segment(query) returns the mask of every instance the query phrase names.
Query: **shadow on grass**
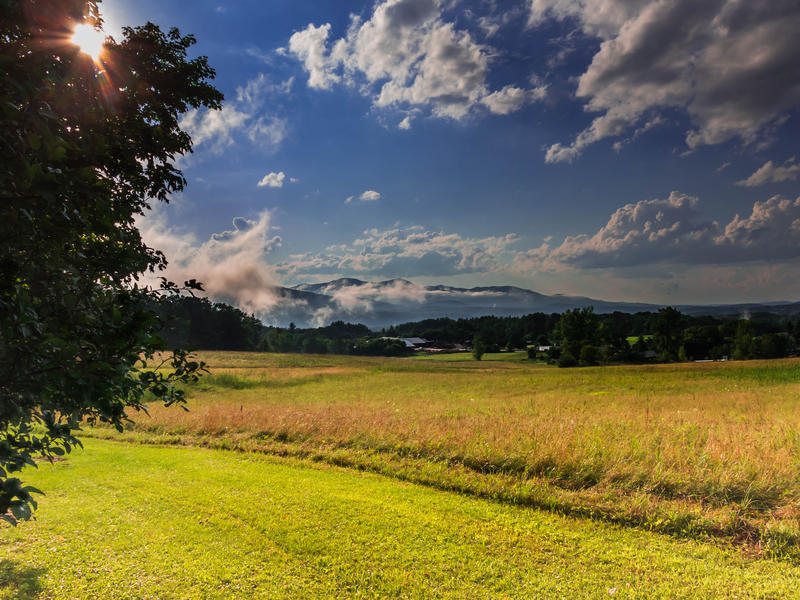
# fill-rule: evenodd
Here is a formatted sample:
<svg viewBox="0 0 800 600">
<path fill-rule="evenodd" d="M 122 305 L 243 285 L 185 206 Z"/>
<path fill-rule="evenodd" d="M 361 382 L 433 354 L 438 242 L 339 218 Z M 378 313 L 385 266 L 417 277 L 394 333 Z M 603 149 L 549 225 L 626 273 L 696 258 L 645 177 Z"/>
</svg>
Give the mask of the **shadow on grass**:
<svg viewBox="0 0 800 600">
<path fill-rule="evenodd" d="M 23 566 L 14 561 L 4 560 L 0 560 L 0 596 L 22 600 L 33 600 L 40 597 L 43 590 L 40 582 L 40 578 L 46 571 L 45 569 L 34 567 Z"/>
</svg>

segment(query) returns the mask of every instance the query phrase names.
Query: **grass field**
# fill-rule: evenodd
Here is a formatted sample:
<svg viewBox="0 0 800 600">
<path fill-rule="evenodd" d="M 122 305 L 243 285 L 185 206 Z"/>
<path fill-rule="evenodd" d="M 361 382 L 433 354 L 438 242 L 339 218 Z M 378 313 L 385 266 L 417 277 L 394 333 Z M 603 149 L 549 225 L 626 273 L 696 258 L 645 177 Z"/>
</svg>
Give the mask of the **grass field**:
<svg viewBox="0 0 800 600">
<path fill-rule="evenodd" d="M 462 493 L 689 538 L 704 538 L 736 543 L 746 555 L 800 558 L 800 360 L 558 369 L 519 361 L 471 361 L 461 357 L 420 360 L 240 353 L 206 353 L 213 374 L 189 390 L 191 412 L 153 407 L 150 416 L 140 415 L 126 440 L 258 451 L 381 473 L 398 479 Z M 116 433 L 98 429 L 87 434 L 118 438 Z"/>
<path fill-rule="evenodd" d="M 85 451 L 76 451 L 65 460 L 27 473 L 31 482 L 48 491 L 34 522 L 0 530 L 0 598 L 11 600 L 67 599 L 408 598 L 766 598 L 800 598 L 800 567 L 781 561 L 748 558 L 738 550 L 524 508 L 426 488 L 370 474 L 289 459 L 195 448 L 161 447 L 88 440 Z"/>
<path fill-rule="evenodd" d="M 475 361 L 472 352 L 466 352 L 448 353 L 421 353 L 408 357 L 412 360 L 435 361 L 454 362 Z M 481 361 L 493 362 L 497 361 L 506 362 L 514 362 L 527 361 L 527 351 L 515 351 L 513 352 L 491 353 L 483 354 Z"/>
</svg>

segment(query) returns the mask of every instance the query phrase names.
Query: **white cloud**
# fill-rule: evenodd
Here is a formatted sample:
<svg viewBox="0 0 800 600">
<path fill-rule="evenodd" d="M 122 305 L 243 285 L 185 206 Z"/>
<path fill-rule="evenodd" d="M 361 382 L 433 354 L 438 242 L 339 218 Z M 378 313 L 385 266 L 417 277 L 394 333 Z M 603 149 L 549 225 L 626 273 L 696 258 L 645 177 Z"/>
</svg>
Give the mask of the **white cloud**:
<svg viewBox="0 0 800 600">
<path fill-rule="evenodd" d="M 800 196 L 794 202 L 776 195 L 763 202 L 755 202 L 750 215 L 745 217 L 735 216 L 725 227 L 714 221 L 704 220 L 697 208 L 698 198 L 673 191 L 667 199 L 646 200 L 622 206 L 613 213 L 606 224 L 595 233 L 566 237 L 560 245 L 553 247 L 548 243 L 515 256 L 513 269 L 518 273 L 575 268 L 579 269 L 622 268 L 650 265 L 706 265 L 760 261 L 787 261 L 800 257 Z"/>
<path fill-rule="evenodd" d="M 410 116 L 406 116 L 397 125 L 398 129 L 403 130 L 409 130 L 411 127 L 411 118 Z"/>
<path fill-rule="evenodd" d="M 219 154 L 226 148 L 233 144 L 233 134 L 244 127 L 250 116 L 231 105 L 225 105 L 220 111 L 192 109 L 185 114 L 181 120 L 180 126 L 191 136 L 194 146 L 197 146 L 208 143 L 212 152 Z"/>
<path fill-rule="evenodd" d="M 281 171 L 282 172 L 272 172 L 264 176 L 258 183 L 258 187 L 282 188 L 284 184 L 285 177 L 285 173 Z"/>
<path fill-rule="evenodd" d="M 154 211 L 139 219 L 138 225 L 145 243 L 164 252 L 169 262 L 166 272 L 158 273 L 178 283 L 193 278 L 203 283 L 207 295 L 214 299 L 232 302 L 246 311 L 265 314 L 286 303 L 286 299 L 276 292 L 277 280 L 274 270 L 265 260 L 266 255 L 283 243 L 279 236 L 271 235 L 270 212 L 264 211 L 254 220 L 238 217 L 233 220 L 234 229 L 213 235 L 203 243 L 191 234 L 184 234 L 167 225 L 162 212 Z"/>
<path fill-rule="evenodd" d="M 419 226 L 383 230 L 373 229 L 364 232 L 363 236 L 349 244 L 330 247 L 323 253 L 310 253 L 292 256 L 290 260 L 277 265 L 277 272 L 291 276 L 314 274 L 338 274 L 347 273 L 365 276 L 372 275 L 384 277 L 445 276 L 463 273 L 480 273 L 498 270 L 509 247 L 520 240 L 515 234 L 509 234 L 501 237 L 467 238 L 439 231 L 428 231 Z"/>
<path fill-rule="evenodd" d="M 358 200 L 362 202 L 370 202 L 379 200 L 382 196 L 381 193 L 374 190 L 366 190 L 358 196 Z M 356 196 L 350 196 L 345 199 L 344 203 L 349 204 L 356 200 Z"/>
<path fill-rule="evenodd" d="M 318 27 L 310 23 L 304 30 L 294 33 L 289 42 L 289 52 L 301 60 L 309 76 L 308 83 L 311 88 L 326 90 L 341 82 L 358 88 L 364 95 L 371 96 L 375 107 L 429 107 L 433 116 L 461 119 L 480 106 L 495 107 L 502 115 L 519 109 L 523 103 L 518 95 L 509 87 L 494 93 L 487 86 L 491 60 L 496 50 L 475 41 L 468 31 L 457 29 L 454 23 L 445 21 L 443 14 L 445 3 L 441 0 L 385 0 L 377 3 L 368 21 L 352 15 L 347 35 L 334 41 L 329 41 L 331 25 L 327 23 Z M 540 92 L 525 95 L 527 101 L 539 98 Z"/>
<path fill-rule="evenodd" d="M 181 118 L 180 125 L 191 137 L 195 146 L 207 145 L 212 153 L 219 154 L 232 145 L 240 135 L 245 137 L 268 152 L 276 152 L 288 134 L 288 121 L 273 114 L 267 114 L 265 106 L 267 99 L 276 95 L 290 93 L 295 78 L 291 78 L 279 84 L 274 84 L 262 73 L 237 89 L 235 100 L 225 103 L 221 110 L 191 109 Z"/>
<path fill-rule="evenodd" d="M 604 138 L 619 136 L 659 111 L 672 108 L 686 111 L 694 127 L 686 133 L 686 143 L 692 148 L 738 138 L 747 143 L 757 143 L 800 102 L 800 87 L 787 73 L 796 72 L 800 66 L 800 54 L 796 49 L 796 33 L 800 25 L 800 4 L 792 0 L 615 0 L 529 0 L 530 25 L 537 26 L 552 18 L 576 20 L 586 35 L 598 37 L 602 42 L 590 65 L 579 79 L 576 96 L 586 101 L 586 110 L 601 114 L 569 144 L 554 143 L 546 153 L 546 162 L 572 161 L 588 146 Z"/>
<path fill-rule="evenodd" d="M 768 161 L 747 178 L 743 180 L 736 182 L 737 186 L 753 187 L 769 183 L 777 183 L 797 179 L 800 174 L 800 163 L 797 163 L 795 157 L 790 157 L 783 165 L 779 166 L 774 165 L 772 161 Z"/>
<path fill-rule="evenodd" d="M 381 198 L 381 194 L 374 190 L 365 190 L 360 196 L 360 201 L 376 201 Z"/>
<path fill-rule="evenodd" d="M 308 86 L 317 89 L 330 89 L 333 84 L 340 81 L 341 77 L 335 73 L 336 63 L 332 56 L 327 55 L 327 42 L 331 27 L 329 23 L 318 27 L 310 23 L 305 30 L 294 33 L 291 37 L 289 43 L 289 51 L 302 60 L 309 75 Z"/>
<path fill-rule="evenodd" d="M 485 96 L 481 101 L 492 113 L 503 115 L 509 114 L 518 110 L 528 101 L 542 99 L 546 96 L 547 86 L 542 86 L 529 90 L 509 85 L 498 91 L 492 93 Z"/>
<path fill-rule="evenodd" d="M 256 121 L 252 123 L 247 131 L 248 138 L 254 143 L 271 152 L 276 152 L 288 135 L 288 120 L 273 116 L 271 117 L 259 117 Z"/>
</svg>

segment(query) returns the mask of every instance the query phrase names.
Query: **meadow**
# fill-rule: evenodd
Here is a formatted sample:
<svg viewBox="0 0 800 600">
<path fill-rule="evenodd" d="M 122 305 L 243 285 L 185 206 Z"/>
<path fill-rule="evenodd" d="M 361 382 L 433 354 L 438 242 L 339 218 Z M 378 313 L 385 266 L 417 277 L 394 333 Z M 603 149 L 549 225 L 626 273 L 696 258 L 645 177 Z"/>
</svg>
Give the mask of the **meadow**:
<svg viewBox="0 0 800 600">
<path fill-rule="evenodd" d="M 184 447 L 167 447 L 89 440 L 85 449 L 27 474 L 31 481 L 46 491 L 35 521 L 0 530 L 0 598 L 9 600 L 136 599 L 288 599 L 403 598 L 411 599 L 648 598 L 797 598 L 800 566 L 745 556 L 737 549 L 576 518 L 455 494 L 329 465 L 256 454 Z"/>
<path fill-rule="evenodd" d="M 132 427 L 124 436 L 103 428 L 87 429 L 86 435 L 141 442 L 251 451 L 375 473 L 444 490 L 565 515 L 737 547 L 744 556 L 798 561 L 800 549 L 800 360 L 765 361 L 560 369 L 527 362 L 523 356 L 489 356 L 479 363 L 462 355 L 423 360 L 245 353 L 201 353 L 212 372 L 187 390 L 190 411 L 152 406 L 149 415 L 135 415 Z"/>
</svg>

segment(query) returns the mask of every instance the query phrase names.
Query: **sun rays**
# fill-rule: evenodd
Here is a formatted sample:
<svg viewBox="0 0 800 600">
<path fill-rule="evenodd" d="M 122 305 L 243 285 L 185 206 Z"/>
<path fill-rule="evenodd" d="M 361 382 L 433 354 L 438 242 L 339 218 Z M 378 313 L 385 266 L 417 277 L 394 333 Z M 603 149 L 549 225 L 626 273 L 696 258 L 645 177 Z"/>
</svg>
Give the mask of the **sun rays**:
<svg viewBox="0 0 800 600">
<path fill-rule="evenodd" d="M 70 39 L 72 43 L 77 45 L 81 51 L 90 56 L 93 60 L 98 61 L 103 48 L 105 38 L 105 34 L 101 31 L 96 29 L 88 24 L 82 24 L 75 27 L 73 34 Z"/>
</svg>

